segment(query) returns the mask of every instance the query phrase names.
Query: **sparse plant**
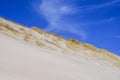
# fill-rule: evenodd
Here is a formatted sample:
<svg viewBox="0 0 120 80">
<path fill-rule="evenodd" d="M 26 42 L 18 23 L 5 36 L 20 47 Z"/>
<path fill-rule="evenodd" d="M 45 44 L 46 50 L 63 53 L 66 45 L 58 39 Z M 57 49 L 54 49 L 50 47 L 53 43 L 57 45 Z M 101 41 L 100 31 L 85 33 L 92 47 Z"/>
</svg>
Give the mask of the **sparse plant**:
<svg viewBox="0 0 120 80">
<path fill-rule="evenodd" d="M 35 27 L 32 27 L 31 29 L 39 33 L 39 34 L 43 34 L 44 32 L 44 31 L 39 29 Z"/>
<path fill-rule="evenodd" d="M 44 44 L 38 41 L 34 42 L 36 43 L 36 45 L 40 46 L 38 47 L 45 46 Z"/>
<path fill-rule="evenodd" d="M 79 42 L 74 39 L 69 40 L 66 44 L 67 46 L 67 48 L 68 48 L 75 51 L 78 51 L 80 48 Z"/>
<path fill-rule="evenodd" d="M 76 39 L 72 38 L 70 40 L 72 43 L 79 44 L 79 43 Z"/>
<path fill-rule="evenodd" d="M 25 41 L 29 41 L 30 37 L 30 35 L 29 34 L 25 34 L 24 39 Z"/>
<path fill-rule="evenodd" d="M 0 30 L 2 30 L 2 26 L 4 25 L 0 24 Z"/>
<path fill-rule="evenodd" d="M 3 26 L 7 29 L 16 33 L 18 31 L 14 29 L 8 25 Z"/>
<path fill-rule="evenodd" d="M 4 24 L 0 23 L 0 27 L 4 26 L 2 25 Z"/>
<path fill-rule="evenodd" d="M 62 36 L 58 36 L 58 40 L 63 40 L 64 38 Z"/>
<path fill-rule="evenodd" d="M 85 44 L 84 42 L 83 46 L 84 48 L 94 51 L 98 51 L 97 48 L 89 44 Z"/>
<path fill-rule="evenodd" d="M 25 29 L 24 28 L 20 28 L 20 30 L 25 31 Z"/>
</svg>

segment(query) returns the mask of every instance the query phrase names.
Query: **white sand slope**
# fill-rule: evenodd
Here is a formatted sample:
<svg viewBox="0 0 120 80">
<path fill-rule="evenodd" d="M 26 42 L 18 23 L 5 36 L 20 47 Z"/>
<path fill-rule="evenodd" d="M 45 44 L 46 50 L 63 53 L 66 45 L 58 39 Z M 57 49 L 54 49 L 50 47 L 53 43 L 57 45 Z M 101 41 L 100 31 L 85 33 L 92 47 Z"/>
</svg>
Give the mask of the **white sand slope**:
<svg viewBox="0 0 120 80">
<path fill-rule="evenodd" d="M 0 80 L 120 80 L 120 69 L 114 68 L 115 67 L 110 67 L 100 66 L 96 64 L 91 64 L 75 57 L 65 55 L 60 52 L 53 51 L 48 49 L 40 48 L 36 46 L 31 45 L 26 43 L 23 43 L 21 42 L 5 36 L 4 35 L 0 35 Z"/>
<path fill-rule="evenodd" d="M 0 80 L 120 80 L 120 77 L 119 58 L 108 52 L 102 53 L 105 51 L 99 51 L 99 53 L 90 49 L 84 49 L 84 46 L 80 47 L 80 51 L 76 52 L 70 48 L 71 49 L 67 48 L 66 49 L 65 40 L 60 41 L 56 44 L 57 43 L 53 43 L 58 39 L 54 40 L 56 39 L 51 35 L 49 35 L 49 37 L 44 34 L 39 34 L 26 28 L 24 28 L 8 21 L 3 21 L 5 20 L 1 19 L 0 22 L 3 25 L 0 25 Z M 27 41 L 23 37 L 26 33 L 32 35 Z M 39 44 L 43 46 L 40 46 L 36 45 L 35 42 L 38 41 L 38 40 L 44 44 Z M 11 26 L 10 27 L 5 27 L 7 23 L 7 25 Z M 23 28 L 22 30 L 18 30 L 19 28 Z M 23 34 L 23 29 L 25 30 Z M 50 40 L 53 39 L 54 41 Z M 14 31 L 17 30 L 19 31 Z"/>
</svg>

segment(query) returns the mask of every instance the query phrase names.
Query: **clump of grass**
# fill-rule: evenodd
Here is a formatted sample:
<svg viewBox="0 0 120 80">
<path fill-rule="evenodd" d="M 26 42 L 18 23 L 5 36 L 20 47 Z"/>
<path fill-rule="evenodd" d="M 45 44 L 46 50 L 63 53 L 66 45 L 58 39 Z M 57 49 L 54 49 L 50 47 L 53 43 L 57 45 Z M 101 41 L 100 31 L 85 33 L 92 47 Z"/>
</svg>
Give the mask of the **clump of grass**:
<svg viewBox="0 0 120 80">
<path fill-rule="evenodd" d="M 64 37 L 60 36 L 59 35 L 57 39 L 60 40 L 65 40 Z"/>
<path fill-rule="evenodd" d="M 102 49 L 97 49 L 97 52 L 102 54 L 110 58 L 111 59 L 118 61 L 120 61 L 120 60 L 117 56 L 106 50 Z"/>
<path fill-rule="evenodd" d="M 66 44 L 68 48 L 74 50 L 74 51 L 78 51 L 80 48 L 80 42 L 78 42 L 75 38 L 74 40 L 73 38 L 69 40 Z"/>
<path fill-rule="evenodd" d="M 72 49 L 70 50 L 78 51 L 80 47 L 79 45 L 75 45 L 70 43 L 67 43 L 67 48 Z"/>
<path fill-rule="evenodd" d="M 44 31 L 39 29 L 35 27 L 32 27 L 31 29 L 39 33 L 40 34 L 46 33 Z"/>
<path fill-rule="evenodd" d="M 84 42 L 83 46 L 84 48 L 94 51 L 98 51 L 97 48 L 89 44 L 85 44 Z"/>
<path fill-rule="evenodd" d="M 40 46 L 38 47 L 45 46 L 44 44 L 38 41 L 34 42 L 36 43 L 36 45 Z"/>
<path fill-rule="evenodd" d="M 14 29 L 8 25 L 6 25 L 3 27 L 11 31 L 16 33 L 18 31 Z"/>
<path fill-rule="evenodd" d="M 25 29 L 23 28 L 18 28 L 22 31 L 25 31 Z"/>
<path fill-rule="evenodd" d="M 25 34 L 24 37 L 24 41 L 29 41 L 31 35 L 29 34 Z"/>
<path fill-rule="evenodd" d="M 79 41 L 75 40 L 77 39 L 71 38 L 69 41 L 75 44 L 79 44 Z"/>
<path fill-rule="evenodd" d="M 120 61 L 120 59 L 115 55 L 105 50 L 101 50 L 103 54 L 104 54 L 111 58 L 112 59 L 117 60 L 115 61 Z"/>
<path fill-rule="evenodd" d="M 3 24 L 0 24 L 0 30 L 2 30 L 2 28 Z"/>
<path fill-rule="evenodd" d="M 55 37 L 59 40 L 63 40 L 64 38 L 61 36 L 59 36 L 55 33 L 46 32 L 43 30 L 39 29 L 35 27 L 32 27 L 31 29 L 39 33 L 40 34 L 44 34 L 49 37 L 49 35 L 51 35 Z"/>
<path fill-rule="evenodd" d="M 1 22 L 0 25 L 1 27 L 4 26 Z"/>
</svg>

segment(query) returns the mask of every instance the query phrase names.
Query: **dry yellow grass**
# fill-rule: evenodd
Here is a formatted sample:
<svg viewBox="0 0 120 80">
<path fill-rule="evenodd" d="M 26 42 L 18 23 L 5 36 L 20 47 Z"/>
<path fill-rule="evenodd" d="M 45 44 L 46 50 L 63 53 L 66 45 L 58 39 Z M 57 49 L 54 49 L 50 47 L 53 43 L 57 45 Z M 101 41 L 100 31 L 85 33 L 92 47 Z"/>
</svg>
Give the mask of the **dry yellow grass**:
<svg viewBox="0 0 120 80">
<path fill-rule="evenodd" d="M 65 40 L 64 37 L 60 36 L 58 36 L 57 39 L 60 40 Z"/>
<path fill-rule="evenodd" d="M 22 31 L 25 31 L 25 29 L 23 28 L 18 28 Z"/>
<path fill-rule="evenodd" d="M 25 34 L 24 37 L 24 41 L 29 41 L 31 37 L 31 35 L 29 34 Z"/>
<path fill-rule="evenodd" d="M 77 39 L 70 38 L 72 39 L 68 40 L 74 44 L 78 44 L 81 43 L 76 40 Z"/>
<path fill-rule="evenodd" d="M 46 46 L 44 44 L 39 41 L 36 41 L 35 44 L 40 47 L 42 46 Z"/>
<path fill-rule="evenodd" d="M 73 50 L 74 51 L 78 51 L 80 49 L 80 45 L 77 44 L 73 42 L 70 41 L 66 43 L 67 48 Z"/>
<path fill-rule="evenodd" d="M 120 67 L 120 58 L 119 58 L 115 55 L 111 53 L 108 51 L 101 49 L 99 49 L 93 46 L 93 45 L 82 43 L 78 41 L 77 40 L 72 38 L 73 39 L 68 40 L 64 38 L 61 36 L 56 35 L 56 33 L 52 33 L 46 32 L 43 30 L 39 29 L 35 27 L 30 28 L 40 34 L 44 35 L 46 37 L 45 40 L 47 42 L 62 49 L 63 49 L 62 44 L 61 46 L 61 42 L 65 43 L 65 46 L 67 46 L 67 49 L 77 52 L 77 51 L 80 52 L 81 48 L 85 50 L 90 50 L 91 54 L 90 55 L 99 60 L 103 61 L 107 60 L 113 64 L 118 67 Z M 24 35 L 23 40 L 24 38 L 24 41 L 28 42 L 33 43 L 38 46 L 41 47 L 46 46 L 46 47 L 48 46 L 43 43 L 39 41 L 41 40 L 35 36 L 32 35 L 28 33 L 24 27 L 22 25 L 20 29 L 20 26 L 19 29 L 16 30 L 9 25 L 0 23 L 0 30 L 6 30 L 6 29 L 12 32 L 12 34 L 16 35 L 12 37 L 16 37 L 17 34 L 20 34 L 21 31 L 22 35 Z M 10 36 L 9 33 L 6 35 Z M 94 54 L 91 53 L 94 52 Z M 102 56 L 102 57 L 99 56 L 103 55 Z M 16 22 L 15 24 L 17 25 Z M 50 40 L 47 39 L 49 38 Z"/>
<path fill-rule="evenodd" d="M 13 32 L 15 33 L 19 32 L 8 25 L 7 24 L 4 26 L 2 26 L 8 30 L 9 30 Z"/>
<path fill-rule="evenodd" d="M 98 51 L 98 49 L 92 45 L 84 43 L 82 44 L 85 49 L 94 51 Z"/>
<path fill-rule="evenodd" d="M 42 30 L 35 27 L 32 27 L 31 29 L 39 33 L 40 34 L 42 34 L 46 32 Z"/>
<path fill-rule="evenodd" d="M 3 30 L 3 26 L 4 26 L 1 22 L 0 24 L 0 30 Z"/>
</svg>

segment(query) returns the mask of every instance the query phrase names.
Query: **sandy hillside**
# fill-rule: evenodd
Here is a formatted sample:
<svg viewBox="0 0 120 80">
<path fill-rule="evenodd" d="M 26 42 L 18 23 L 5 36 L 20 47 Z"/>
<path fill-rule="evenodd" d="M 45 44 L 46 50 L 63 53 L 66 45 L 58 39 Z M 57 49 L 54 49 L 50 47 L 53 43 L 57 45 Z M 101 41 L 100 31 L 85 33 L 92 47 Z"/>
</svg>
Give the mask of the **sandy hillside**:
<svg viewBox="0 0 120 80">
<path fill-rule="evenodd" d="M 105 50 L 99 49 L 89 44 L 78 42 L 79 41 L 73 39 L 69 40 L 66 40 L 63 38 L 54 34 L 50 34 L 42 30 L 40 30 L 34 27 L 32 28 L 27 28 L 23 26 L 17 24 L 13 22 L 8 21 L 2 18 L 0 18 L 0 80 L 120 80 L 120 58 L 112 53 Z"/>
</svg>

